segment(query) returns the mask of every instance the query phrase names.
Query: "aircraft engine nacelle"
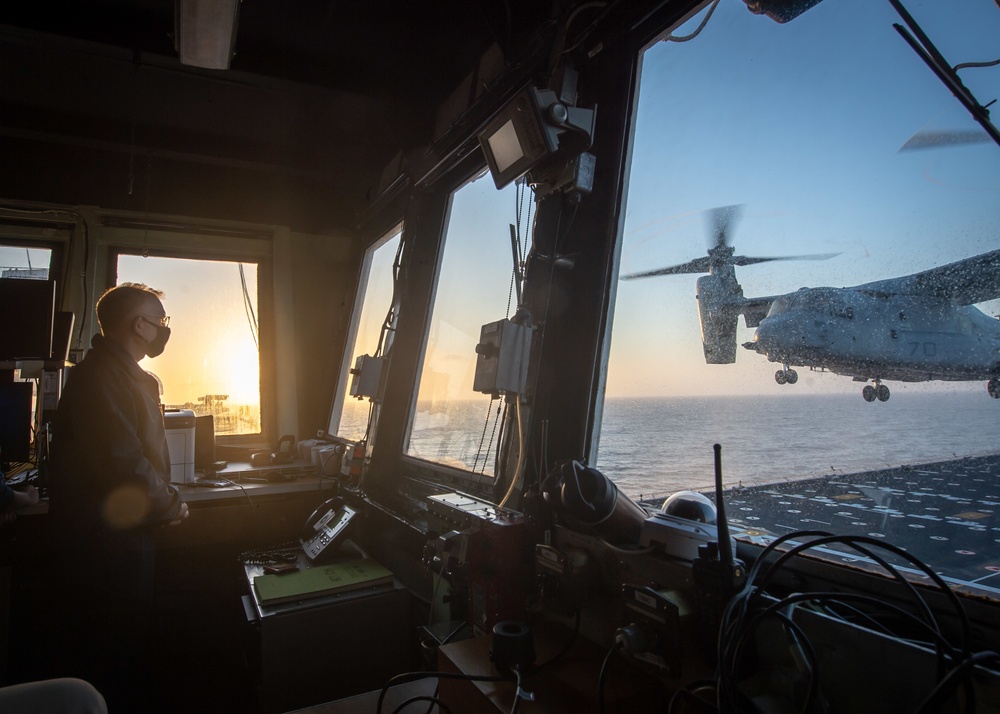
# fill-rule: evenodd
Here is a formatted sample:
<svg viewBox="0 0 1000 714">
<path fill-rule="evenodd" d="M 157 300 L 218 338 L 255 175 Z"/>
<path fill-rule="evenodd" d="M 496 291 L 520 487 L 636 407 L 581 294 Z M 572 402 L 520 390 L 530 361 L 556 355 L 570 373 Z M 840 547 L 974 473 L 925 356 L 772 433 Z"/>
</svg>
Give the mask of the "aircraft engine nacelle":
<svg viewBox="0 0 1000 714">
<path fill-rule="evenodd" d="M 705 359 L 707 364 L 730 364 L 736 362 L 737 336 L 737 325 L 743 298 L 741 289 L 734 279 L 728 281 L 724 275 L 712 274 L 700 277 L 697 281 L 697 295 Z"/>
</svg>

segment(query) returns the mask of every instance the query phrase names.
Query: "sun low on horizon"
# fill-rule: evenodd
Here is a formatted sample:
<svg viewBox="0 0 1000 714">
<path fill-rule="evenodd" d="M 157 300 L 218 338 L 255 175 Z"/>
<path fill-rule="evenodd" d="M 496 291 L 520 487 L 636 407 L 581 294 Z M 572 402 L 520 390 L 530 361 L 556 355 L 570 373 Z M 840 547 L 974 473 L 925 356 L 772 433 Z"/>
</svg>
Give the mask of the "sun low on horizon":
<svg viewBox="0 0 1000 714">
<path fill-rule="evenodd" d="M 232 407 L 241 405 L 260 406 L 259 353 L 256 334 L 257 297 L 257 272 L 255 264 L 242 264 L 231 262 L 120 255 L 118 266 L 118 282 L 141 282 L 164 292 L 163 305 L 170 318 L 171 338 L 162 356 L 142 359 L 140 366 L 155 375 L 161 381 L 163 403 L 170 405 L 196 404 L 208 397 L 226 397 L 226 403 Z"/>
</svg>

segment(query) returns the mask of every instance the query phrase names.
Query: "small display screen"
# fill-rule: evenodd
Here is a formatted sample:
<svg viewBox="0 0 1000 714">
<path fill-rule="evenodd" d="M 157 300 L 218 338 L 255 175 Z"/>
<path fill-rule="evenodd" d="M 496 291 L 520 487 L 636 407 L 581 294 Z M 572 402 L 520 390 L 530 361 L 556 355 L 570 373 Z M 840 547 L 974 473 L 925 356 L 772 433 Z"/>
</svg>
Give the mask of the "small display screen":
<svg viewBox="0 0 1000 714">
<path fill-rule="evenodd" d="M 513 120 L 509 118 L 501 127 L 488 138 L 488 144 L 496 164 L 497 171 L 502 174 L 517 161 L 525 156 L 521 146 Z"/>
<path fill-rule="evenodd" d="M 345 506 L 336 511 L 330 511 L 317 525 L 317 530 L 323 529 L 336 532 L 344 526 L 356 512 L 349 507 Z"/>
</svg>

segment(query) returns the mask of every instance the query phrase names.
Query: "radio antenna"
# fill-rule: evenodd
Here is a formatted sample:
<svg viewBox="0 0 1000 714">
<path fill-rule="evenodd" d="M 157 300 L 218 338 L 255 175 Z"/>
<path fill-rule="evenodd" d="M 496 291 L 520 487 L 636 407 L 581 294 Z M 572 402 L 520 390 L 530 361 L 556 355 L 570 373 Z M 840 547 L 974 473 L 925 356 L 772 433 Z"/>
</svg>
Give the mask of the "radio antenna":
<svg viewBox="0 0 1000 714">
<path fill-rule="evenodd" d="M 734 556 L 731 543 L 729 528 L 724 505 L 721 457 L 721 444 L 714 444 L 715 477 L 715 489 L 717 517 L 716 516 L 719 547 L 720 561 L 727 566 L 732 566 L 734 562 Z"/>
</svg>

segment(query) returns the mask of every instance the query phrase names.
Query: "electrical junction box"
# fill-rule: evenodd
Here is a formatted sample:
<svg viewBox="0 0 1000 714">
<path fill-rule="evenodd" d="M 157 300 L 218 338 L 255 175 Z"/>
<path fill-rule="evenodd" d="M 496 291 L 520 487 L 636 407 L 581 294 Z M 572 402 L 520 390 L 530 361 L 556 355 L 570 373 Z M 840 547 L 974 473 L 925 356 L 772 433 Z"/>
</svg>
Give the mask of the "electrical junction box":
<svg viewBox="0 0 1000 714">
<path fill-rule="evenodd" d="M 477 360 L 473 387 L 475 391 L 490 394 L 507 393 L 522 394 L 525 390 L 531 342 L 531 328 L 515 323 L 508 319 L 482 325 L 480 341 L 476 346 Z"/>
<path fill-rule="evenodd" d="M 381 399 L 382 383 L 382 371 L 384 359 L 380 357 L 373 357 L 369 355 L 361 355 L 356 358 L 355 365 L 350 371 L 352 377 L 349 391 L 350 395 L 359 399 L 366 397 L 377 400 Z"/>
<path fill-rule="evenodd" d="M 181 410 L 168 410 L 164 412 L 164 421 L 166 437 L 171 465 L 171 483 L 192 483 L 195 479 L 194 473 L 195 449 L 195 427 L 196 419 L 194 411 L 183 409 Z"/>
</svg>

